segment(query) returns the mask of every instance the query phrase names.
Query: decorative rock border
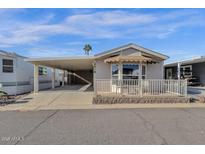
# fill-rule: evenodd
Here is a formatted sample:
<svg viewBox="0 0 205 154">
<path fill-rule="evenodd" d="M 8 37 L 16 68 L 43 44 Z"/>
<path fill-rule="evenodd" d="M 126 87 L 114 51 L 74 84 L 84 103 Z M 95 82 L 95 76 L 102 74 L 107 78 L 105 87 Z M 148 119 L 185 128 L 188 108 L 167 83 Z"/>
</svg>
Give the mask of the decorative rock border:
<svg viewBox="0 0 205 154">
<path fill-rule="evenodd" d="M 205 103 L 205 96 L 201 95 L 202 96 L 198 96 L 197 99 L 200 101 L 198 102 Z"/>
<path fill-rule="evenodd" d="M 174 96 L 176 97 L 170 96 L 146 96 L 142 97 L 126 96 L 104 96 L 98 95 L 93 98 L 93 104 L 145 104 L 162 103 L 189 103 L 191 102 L 191 98 L 190 97 L 186 97 Z"/>
</svg>

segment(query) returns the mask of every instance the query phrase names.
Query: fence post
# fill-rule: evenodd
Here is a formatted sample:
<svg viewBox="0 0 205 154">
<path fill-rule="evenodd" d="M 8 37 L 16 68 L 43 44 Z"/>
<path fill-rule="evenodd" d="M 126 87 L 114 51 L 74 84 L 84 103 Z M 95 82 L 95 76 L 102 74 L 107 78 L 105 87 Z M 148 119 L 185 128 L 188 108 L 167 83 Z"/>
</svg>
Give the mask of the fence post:
<svg viewBox="0 0 205 154">
<path fill-rule="evenodd" d="M 143 93 L 142 94 L 143 82 L 142 84 L 143 80 L 142 79 L 139 80 L 140 82 L 139 81 L 140 85 L 140 97 L 142 97 Z"/>
<path fill-rule="evenodd" d="M 121 97 L 123 94 L 123 81 L 124 80 L 120 79 L 120 91 Z"/>
<path fill-rule="evenodd" d="M 178 79 L 177 82 L 177 87 L 176 91 L 179 96 L 180 94 L 180 90 L 179 92 L 180 86 L 180 81 L 182 80 Z"/>
<path fill-rule="evenodd" d="M 187 79 L 185 79 L 185 86 L 184 84 L 185 88 L 184 86 L 185 94 L 184 94 L 187 98 Z"/>
<path fill-rule="evenodd" d="M 95 78 L 94 83 L 94 94 L 96 97 L 97 93 L 97 86 L 96 85 L 97 83 Z"/>
<path fill-rule="evenodd" d="M 109 92 L 112 93 L 112 80 L 111 78 L 109 82 L 110 90 Z"/>
</svg>

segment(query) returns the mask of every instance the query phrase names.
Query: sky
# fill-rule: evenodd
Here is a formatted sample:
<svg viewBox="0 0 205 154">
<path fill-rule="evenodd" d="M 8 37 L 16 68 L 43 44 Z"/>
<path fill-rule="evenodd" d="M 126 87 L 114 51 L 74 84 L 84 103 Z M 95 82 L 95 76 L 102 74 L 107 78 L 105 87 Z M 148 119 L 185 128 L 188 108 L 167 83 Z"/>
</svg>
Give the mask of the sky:
<svg viewBox="0 0 205 154">
<path fill-rule="evenodd" d="M 0 9 L 0 50 L 15 52 L 21 55 L 29 57 L 53 57 L 76 56 L 84 56 L 83 46 L 88 43 L 92 46 L 91 56 L 98 53 L 123 45 L 130 43 L 133 43 L 169 56 L 170 58 L 165 62 L 167 63 L 179 60 L 187 59 L 200 56 L 205 56 L 205 9 Z"/>
</svg>

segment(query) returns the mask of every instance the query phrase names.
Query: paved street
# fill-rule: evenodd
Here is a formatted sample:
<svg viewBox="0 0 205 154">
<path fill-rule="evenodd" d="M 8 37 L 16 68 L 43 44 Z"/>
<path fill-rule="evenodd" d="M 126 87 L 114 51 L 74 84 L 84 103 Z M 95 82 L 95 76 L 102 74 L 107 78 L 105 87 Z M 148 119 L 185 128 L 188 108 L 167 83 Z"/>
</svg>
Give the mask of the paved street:
<svg viewBox="0 0 205 154">
<path fill-rule="evenodd" d="M 40 111 L 32 111 L 24 112 L 10 111 L 0 112 L 0 144 L 205 144 L 205 109 L 115 109 L 102 110 L 62 110 Z"/>
</svg>

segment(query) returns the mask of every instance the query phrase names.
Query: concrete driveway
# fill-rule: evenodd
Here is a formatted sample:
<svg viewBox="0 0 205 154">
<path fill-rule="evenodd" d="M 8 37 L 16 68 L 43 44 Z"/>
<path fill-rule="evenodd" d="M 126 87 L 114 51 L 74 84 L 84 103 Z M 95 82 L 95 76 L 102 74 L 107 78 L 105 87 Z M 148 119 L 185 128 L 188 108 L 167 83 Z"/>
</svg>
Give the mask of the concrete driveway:
<svg viewBox="0 0 205 154">
<path fill-rule="evenodd" d="M 204 95 L 205 97 L 205 87 L 195 87 L 189 86 L 188 89 L 188 95 L 191 97 L 196 98 L 201 95 Z"/>
<path fill-rule="evenodd" d="M 0 144 L 205 144 L 205 114 L 204 109 L 122 109 L 117 109 L 113 110 L 56 110 L 40 111 L 18 112 L 15 111 L 11 112 L 6 111 L 4 112 L 0 112 Z"/>
<path fill-rule="evenodd" d="M 70 86 L 60 87 L 52 90 L 52 89 L 45 90 L 38 93 L 32 93 L 27 95 L 21 99 L 19 99 L 16 103 L 7 105 L 5 106 L 0 106 L 0 110 L 2 111 L 11 110 L 30 110 L 49 109 L 63 108 L 66 106 L 72 107 L 75 106 L 88 106 L 92 104 L 93 95 L 93 91 L 91 89 L 85 90 L 84 91 L 84 86 L 80 85 L 72 85 L 74 86 Z"/>
</svg>

